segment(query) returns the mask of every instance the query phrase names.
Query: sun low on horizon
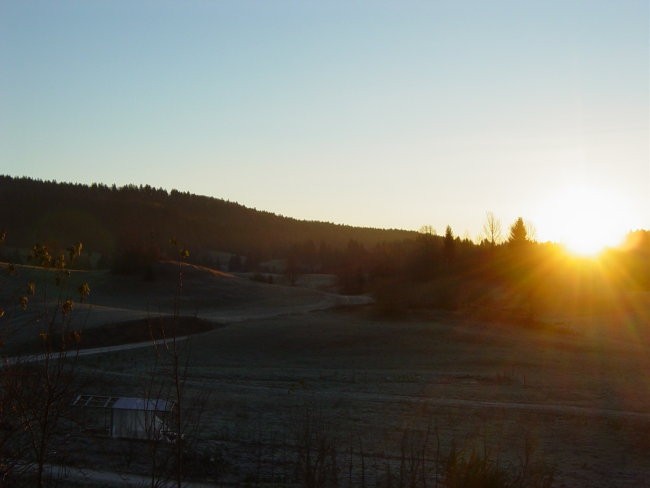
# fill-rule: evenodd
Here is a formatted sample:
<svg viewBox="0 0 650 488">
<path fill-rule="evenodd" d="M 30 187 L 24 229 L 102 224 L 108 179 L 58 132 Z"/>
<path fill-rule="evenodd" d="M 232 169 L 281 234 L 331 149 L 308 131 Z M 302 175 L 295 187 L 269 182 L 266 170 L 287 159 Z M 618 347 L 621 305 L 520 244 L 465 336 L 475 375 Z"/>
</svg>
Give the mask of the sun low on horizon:
<svg viewBox="0 0 650 488">
<path fill-rule="evenodd" d="M 565 247 L 571 254 L 587 257 L 596 257 L 607 248 L 616 247 L 622 243 L 626 234 L 632 230 L 633 222 L 632 210 L 624 196 L 611 189 L 581 184 L 573 184 L 562 188 L 548 198 L 540 207 L 535 223 L 540 234 L 541 240 L 557 242 Z"/>
</svg>

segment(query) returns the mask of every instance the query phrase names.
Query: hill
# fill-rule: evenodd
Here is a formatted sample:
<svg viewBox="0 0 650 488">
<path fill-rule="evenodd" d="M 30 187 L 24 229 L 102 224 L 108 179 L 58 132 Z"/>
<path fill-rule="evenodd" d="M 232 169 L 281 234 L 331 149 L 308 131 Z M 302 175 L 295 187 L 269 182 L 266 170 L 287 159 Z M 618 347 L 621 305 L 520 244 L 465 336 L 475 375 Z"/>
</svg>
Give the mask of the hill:
<svg viewBox="0 0 650 488">
<path fill-rule="evenodd" d="M 10 233 L 7 245 L 17 248 L 30 247 L 36 242 L 45 243 L 52 249 L 63 248 L 75 240 L 83 242 L 86 249 L 98 252 L 110 260 L 115 260 L 122 253 L 136 249 L 144 252 L 165 255 L 171 236 L 191 250 L 191 260 L 215 265 L 218 258 L 215 251 L 223 251 L 257 260 L 286 257 L 289 250 L 298 246 L 323 253 L 343 248 L 351 242 L 368 247 L 379 243 L 397 241 L 412 237 L 414 233 L 406 231 L 355 227 L 321 222 L 299 220 L 249 208 L 234 202 L 172 190 L 168 191 L 151 187 L 130 185 L 119 187 L 100 184 L 89 185 L 0 176 L 0 225 Z"/>
</svg>

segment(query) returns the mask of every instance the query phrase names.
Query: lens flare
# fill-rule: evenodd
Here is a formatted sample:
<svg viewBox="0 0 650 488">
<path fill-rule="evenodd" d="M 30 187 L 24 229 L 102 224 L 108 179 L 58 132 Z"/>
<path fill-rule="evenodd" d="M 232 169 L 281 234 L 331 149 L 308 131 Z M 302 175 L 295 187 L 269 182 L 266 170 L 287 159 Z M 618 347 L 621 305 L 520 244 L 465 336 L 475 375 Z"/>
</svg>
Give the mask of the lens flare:
<svg viewBox="0 0 650 488">
<path fill-rule="evenodd" d="M 544 239 L 561 243 L 572 253 L 585 256 L 595 256 L 606 248 L 619 245 L 630 228 L 632 217 L 629 207 L 624 199 L 611 191 L 600 188 L 576 185 L 564 189 L 549 199 L 543 206 L 537 221 L 538 230 Z"/>
</svg>

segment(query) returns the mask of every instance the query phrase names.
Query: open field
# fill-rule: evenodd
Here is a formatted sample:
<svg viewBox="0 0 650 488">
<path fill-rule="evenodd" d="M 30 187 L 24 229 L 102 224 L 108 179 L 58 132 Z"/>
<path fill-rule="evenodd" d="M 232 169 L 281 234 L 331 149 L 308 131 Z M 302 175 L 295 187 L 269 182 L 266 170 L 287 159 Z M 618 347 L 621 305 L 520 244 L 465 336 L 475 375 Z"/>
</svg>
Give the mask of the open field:
<svg viewBox="0 0 650 488">
<path fill-rule="evenodd" d="M 536 446 L 535 457 L 556 472 L 554 486 L 628 487 L 650 486 L 650 376 L 650 352 L 647 296 L 636 296 L 635 313 L 625 317 L 569 317 L 555 324 L 526 327 L 514 324 L 488 323 L 451 313 L 421 313 L 390 320 L 377 317 L 372 306 L 339 306 L 354 300 L 308 289 L 259 284 L 198 269 L 187 270 L 183 277 L 181 312 L 221 326 L 192 336 L 183 347 L 190 354 L 187 381 L 189 395 L 210 392 L 198 432 L 210 452 L 205 462 L 214 464 L 209 474 L 224 484 L 290 479 L 280 460 L 296 440 L 307 419 L 315 420 L 324 436 L 340 451 L 340 474 L 347 481 L 349 460 L 354 460 L 353 486 L 360 486 L 359 465 L 363 453 L 368 487 L 381 477 L 388 464 L 399 464 L 406 438 L 411 444 L 430 435 L 430 454 L 447 453 L 452 443 L 462 448 L 477 447 L 514 466 L 521 462 L 526 443 Z M 128 310 L 129 320 L 146 317 L 150 309 L 172 308 L 175 274 L 151 283 L 98 273 L 85 333 L 114 320 L 115 309 Z M 79 357 L 80 394 L 142 396 L 145 374 L 154 368 L 156 359 L 150 347 Z M 68 454 L 75 464 L 110 471 L 138 473 L 145 468 L 136 460 L 140 442 L 81 437 Z"/>
<path fill-rule="evenodd" d="M 133 323 L 144 320 L 172 315 L 175 309 L 182 315 L 212 322 L 216 325 L 250 319 L 326 309 L 337 306 L 370 303 L 368 297 L 347 297 L 303 287 L 273 286 L 198 266 L 167 262 L 158 264 L 155 270 L 155 279 L 148 281 L 138 277 L 115 276 L 108 271 L 73 271 L 62 287 L 55 286 L 56 272 L 29 266 L 17 266 L 14 274 L 0 273 L 0 298 L 4 304 L 16 304 L 7 308 L 2 333 L 8 339 L 6 352 L 10 353 L 30 351 L 34 339 L 45 326 L 43 314 L 56 310 L 57 301 L 71 298 L 76 301 L 70 326 L 90 337 L 87 343 L 82 341 L 81 347 L 95 347 L 98 341 L 91 337 L 93 329 L 100 327 L 105 329 L 112 324 Z M 18 298 L 25 293 L 25 284 L 33 281 L 37 288 L 36 296 L 31 298 L 27 311 L 18 310 Z M 77 288 L 84 281 L 91 285 L 91 294 L 88 303 L 78 303 Z M 124 333 L 124 342 L 136 342 L 149 338 L 141 333 L 131 337 L 131 331 Z M 177 335 L 186 335 L 182 329 L 177 331 Z"/>
</svg>

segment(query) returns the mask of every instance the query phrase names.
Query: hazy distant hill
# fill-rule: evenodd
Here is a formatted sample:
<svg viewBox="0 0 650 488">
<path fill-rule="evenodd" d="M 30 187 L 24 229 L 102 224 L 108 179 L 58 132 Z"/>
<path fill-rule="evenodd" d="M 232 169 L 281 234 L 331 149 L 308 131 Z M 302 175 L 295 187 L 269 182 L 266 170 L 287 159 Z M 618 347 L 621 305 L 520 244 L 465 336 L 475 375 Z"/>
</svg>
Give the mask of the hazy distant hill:
<svg viewBox="0 0 650 488">
<path fill-rule="evenodd" d="M 82 241 L 86 249 L 99 252 L 106 256 L 113 256 L 121 249 L 137 247 L 164 249 L 172 236 L 189 248 L 196 259 L 216 250 L 254 256 L 264 259 L 285 255 L 288 249 L 297 245 L 331 249 L 343 248 L 353 241 L 367 247 L 380 243 L 402 240 L 413 236 L 413 232 L 353 227 L 328 223 L 298 220 L 248 208 L 238 204 L 215 198 L 142 186 L 129 185 L 120 187 L 99 184 L 87 185 L 0 176 L 0 227 L 8 232 L 7 245 L 15 247 L 30 247 L 37 242 L 45 242 L 54 247 L 68 246 L 74 241 Z"/>
</svg>

